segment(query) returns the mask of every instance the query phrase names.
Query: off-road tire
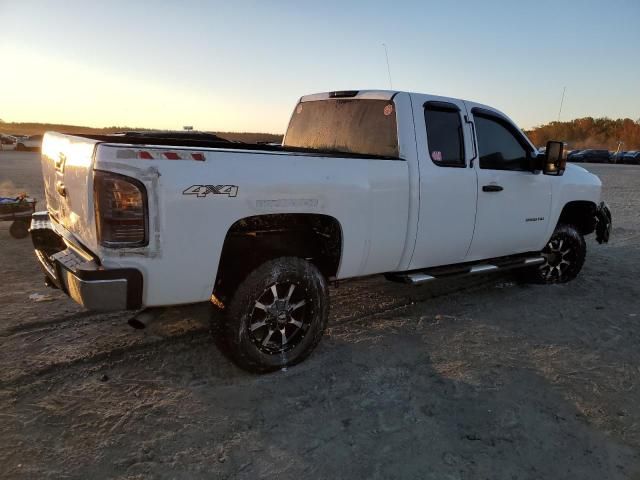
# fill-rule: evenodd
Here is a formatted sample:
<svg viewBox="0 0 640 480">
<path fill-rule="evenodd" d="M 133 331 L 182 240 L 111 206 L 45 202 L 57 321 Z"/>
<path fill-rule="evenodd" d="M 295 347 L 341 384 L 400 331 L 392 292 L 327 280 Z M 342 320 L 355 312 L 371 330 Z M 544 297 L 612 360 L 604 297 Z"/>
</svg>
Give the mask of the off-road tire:
<svg viewBox="0 0 640 480">
<path fill-rule="evenodd" d="M 297 257 L 281 257 L 266 262 L 255 269 L 240 283 L 226 309 L 224 321 L 224 338 L 228 353 L 237 365 L 246 370 L 257 373 L 266 373 L 299 363 L 307 357 L 319 343 L 327 324 L 329 309 L 329 298 L 326 280 L 317 268 L 309 262 Z M 289 334 L 291 343 L 285 351 L 285 342 Z M 278 295 L 272 295 L 274 284 Z M 282 318 L 287 316 L 287 310 L 290 316 L 289 320 Z M 271 336 L 263 343 L 271 330 Z M 293 327 L 298 328 L 292 336 Z M 293 293 L 288 292 L 293 284 Z M 291 306 L 288 300 L 295 301 Z M 275 351 L 280 347 L 284 351 Z M 291 299 L 286 299 L 287 293 Z"/>
<path fill-rule="evenodd" d="M 560 224 L 556 228 L 551 238 L 541 253 L 545 258 L 545 263 L 534 267 L 528 270 L 528 279 L 534 283 L 545 284 L 564 283 L 573 280 L 579 273 L 584 265 L 586 254 L 586 243 L 583 235 L 579 232 L 575 226 L 567 224 Z"/>
</svg>

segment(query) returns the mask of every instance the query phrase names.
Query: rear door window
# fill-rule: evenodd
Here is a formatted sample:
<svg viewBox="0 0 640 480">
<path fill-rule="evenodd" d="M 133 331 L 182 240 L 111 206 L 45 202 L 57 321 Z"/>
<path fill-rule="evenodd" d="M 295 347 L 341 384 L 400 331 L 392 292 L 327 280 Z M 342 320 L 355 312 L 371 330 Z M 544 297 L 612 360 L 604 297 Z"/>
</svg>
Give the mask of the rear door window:
<svg viewBox="0 0 640 480">
<path fill-rule="evenodd" d="M 395 106 L 392 101 L 369 99 L 331 99 L 325 100 L 302 102 L 297 105 L 291 118 L 284 142 L 284 147 L 311 149 L 331 153 L 343 153 L 391 158 L 398 158 L 399 155 Z"/>
<path fill-rule="evenodd" d="M 445 104 L 438 102 L 438 106 L 427 104 L 425 107 L 425 121 L 427 132 L 428 151 L 431 159 L 436 165 L 444 167 L 466 167 L 465 159 L 464 140 L 461 118 L 459 110 L 452 103 L 450 107 Z"/>
</svg>

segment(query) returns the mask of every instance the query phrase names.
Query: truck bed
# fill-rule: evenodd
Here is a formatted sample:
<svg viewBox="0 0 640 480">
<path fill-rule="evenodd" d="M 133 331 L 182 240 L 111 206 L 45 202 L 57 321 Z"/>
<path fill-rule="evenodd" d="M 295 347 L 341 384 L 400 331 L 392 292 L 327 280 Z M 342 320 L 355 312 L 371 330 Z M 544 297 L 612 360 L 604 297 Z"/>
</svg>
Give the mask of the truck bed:
<svg viewBox="0 0 640 480">
<path fill-rule="evenodd" d="M 86 134 L 68 134 L 75 136 L 112 144 L 159 146 L 190 147 L 231 150 L 256 151 L 263 153 L 273 152 L 278 153 L 293 153 L 341 158 L 379 158 L 390 159 L 392 158 L 375 155 L 354 154 L 350 152 L 319 150 L 270 144 L 237 142 L 229 141 L 211 134 L 193 134 L 171 133 L 149 134 L 145 133 L 139 134 L 127 134 L 117 134 L 104 135 Z"/>
</svg>

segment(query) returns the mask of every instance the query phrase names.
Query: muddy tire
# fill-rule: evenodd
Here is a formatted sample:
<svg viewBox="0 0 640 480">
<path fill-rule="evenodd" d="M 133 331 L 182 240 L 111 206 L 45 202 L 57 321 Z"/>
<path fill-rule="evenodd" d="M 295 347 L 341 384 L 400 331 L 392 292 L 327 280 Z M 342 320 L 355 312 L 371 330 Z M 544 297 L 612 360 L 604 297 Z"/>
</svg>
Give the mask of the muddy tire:
<svg viewBox="0 0 640 480">
<path fill-rule="evenodd" d="M 281 257 L 264 263 L 250 273 L 236 290 L 225 314 L 225 342 L 232 359 L 242 368 L 252 372 L 261 373 L 273 371 L 301 362 L 310 354 L 319 342 L 327 325 L 329 306 L 328 288 L 325 279 L 316 267 L 303 259 L 292 257 Z"/>
<path fill-rule="evenodd" d="M 27 237 L 29 233 L 29 228 L 30 224 L 29 221 L 21 220 L 14 220 L 10 227 L 10 234 L 13 238 L 18 239 L 22 239 Z"/>
<path fill-rule="evenodd" d="M 574 279 L 580 272 L 584 263 L 586 255 L 586 243 L 581 233 L 572 225 L 561 224 L 557 227 L 548 243 L 543 250 L 542 254 L 545 258 L 545 262 L 538 266 L 534 267 L 528 271 L 528 279 L 535 283 L 543 284 L 564 283 Z"/>
</svg>

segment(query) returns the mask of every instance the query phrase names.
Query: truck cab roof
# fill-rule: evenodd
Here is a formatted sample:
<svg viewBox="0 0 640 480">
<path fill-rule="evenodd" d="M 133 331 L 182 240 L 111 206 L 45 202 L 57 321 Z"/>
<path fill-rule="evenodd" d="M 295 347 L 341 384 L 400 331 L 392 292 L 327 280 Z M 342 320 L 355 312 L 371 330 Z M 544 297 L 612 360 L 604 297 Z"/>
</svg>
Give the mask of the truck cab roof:
<svg viewBox="0 0 640 480">
<path fill-rule="evenodd" d="M 399 90 L 382 90 L 372 89 L 370 90 L 365 89 L 361 90 L 343 90 L 323 92 L 302 96 L 299 102 L 306 102 L 331 99 L 336 98 L 371 99 L 378 100 L 392 100 L 397 94 L 407 94 L 413 96 L 417 96 L 428 95 L 433 98 L 444 102 L 451 101 L 463 101 L 471 104 L 475 107 L 483 108 L 497 112 L 506 117 L 506 114 L 488 105 L 485 105 L 471 100 L 467 100 L 453 97 L 449 97 L 420 92 L 415 92 Z"/>
<path fill-rule="evenodd" d="M 399 90 L 382 90 L 372 89 L 370 90 L 365 89 L 361 90 L 343 90 L 323 92 L 302 96 L 298 102 L 307 102 L 341 98 L 381 100 L 392 100 L 399 94 L 406 94 L 410 96 L 423 96 L 428 95 L 430 99 L 445 102 L 455 102 L 462 101 L 470 105 L 474 108 L 480 108 L 497 113 L 507 119 L 510 119 L 505 113 L 491 106 L 480 103 L 475 101 L 452 97 L 448 97 L 421 92 L 415 92 Z"/>
</svg>

